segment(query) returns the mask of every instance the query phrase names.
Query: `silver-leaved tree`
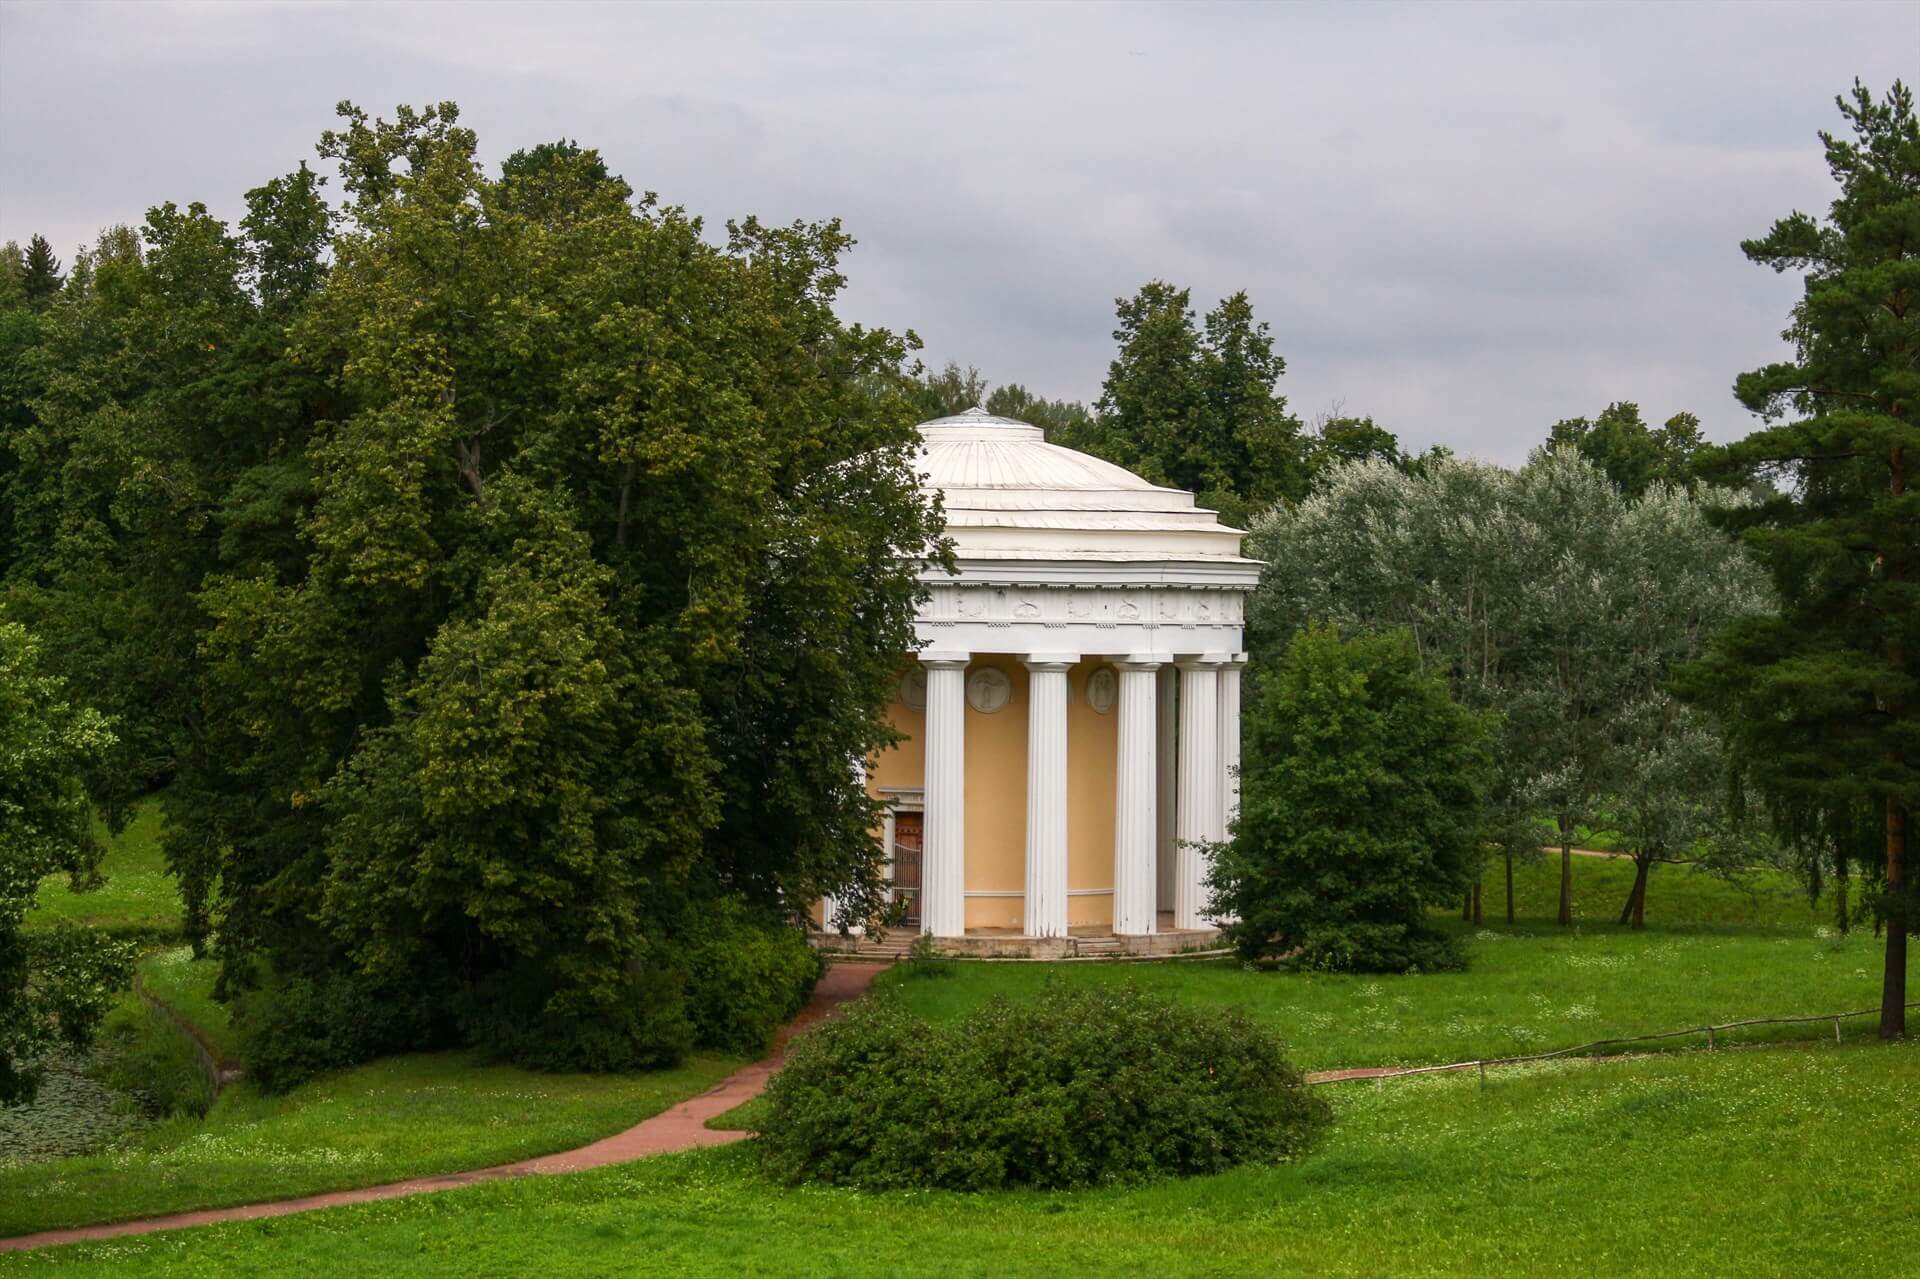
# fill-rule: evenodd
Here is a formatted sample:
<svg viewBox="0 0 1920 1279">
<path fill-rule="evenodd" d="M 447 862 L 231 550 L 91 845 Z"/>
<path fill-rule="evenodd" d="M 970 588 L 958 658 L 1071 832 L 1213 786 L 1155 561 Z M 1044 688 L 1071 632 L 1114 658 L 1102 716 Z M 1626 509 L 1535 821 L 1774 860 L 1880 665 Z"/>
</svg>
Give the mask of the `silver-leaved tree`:
<svg viewBox="0 0 1920 1279">
<path fill-rule="evenodd" d="M 1446 678 L 1458 702 L 1497 715 L 1496 782 L 1488 806 L 1486 841 L 1505 861 L 1507 919 L 1513 919 L 1513 863 L 1538 852 L 1542 815 L 1551 819 L 1561 851 L 1560 923 L 1571 924 L 1571 854 L 1577 827 L 1603 808 L 1623 826 L 1642 869 L 1624 914 L 1643 917 L 1645 870 L 1680 849 L 1728 836 L 1716 742 L 1694 718 L 1668 705 L 1663 694 L 1672 670 L 1702 653 L 1707 637 L 1731 618 L 1771 607 L 1763 579 L 1744 551 L 1706 521 L 1707 505 L 1739 500 L 1726 492 L 1699 497 L 1661 484 L 1631 499 L 1572 449 L 1543 450 L 1518 469 L 1441 458 L 1413 473 L 1375 462 L 1338 467 L 1308 501 L 1272 511 L 1256 526 L 1252 553 L 1269 564 L 1253 605 L 1254 644 L 1264 653 L 1276 653 L 1300 627 L 1324 619 L 1361 631 L 1407 630 L 1426 671 Z M 1687 768 L 1648 767 L 1649 760 L 1683 757 Z"/>
</svg>

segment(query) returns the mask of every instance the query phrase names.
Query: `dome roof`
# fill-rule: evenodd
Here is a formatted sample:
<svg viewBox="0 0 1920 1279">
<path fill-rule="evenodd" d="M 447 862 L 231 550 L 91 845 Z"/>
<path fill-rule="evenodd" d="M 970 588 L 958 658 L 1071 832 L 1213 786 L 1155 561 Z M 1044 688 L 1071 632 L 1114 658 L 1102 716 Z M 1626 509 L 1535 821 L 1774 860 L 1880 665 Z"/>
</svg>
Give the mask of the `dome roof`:
<svg viewBox="0 0 1920 1279">
<path fill-rule="evenodd" d="M 942 494 L 948 531 L 960 559 L 1202 562 L 1251 564 L 1239 554 L 1243 531 L 1221 524 L 1213 511 L 1197 507 L 1192 493 L 1155 485 L 1112 463 L 1047 442 L 1040 428 L 1018 420 L 992 415 L 977 407 L 964 413 L 919 424 L 923 445 L 919 461 L 924 487 Z"/>
</svg>

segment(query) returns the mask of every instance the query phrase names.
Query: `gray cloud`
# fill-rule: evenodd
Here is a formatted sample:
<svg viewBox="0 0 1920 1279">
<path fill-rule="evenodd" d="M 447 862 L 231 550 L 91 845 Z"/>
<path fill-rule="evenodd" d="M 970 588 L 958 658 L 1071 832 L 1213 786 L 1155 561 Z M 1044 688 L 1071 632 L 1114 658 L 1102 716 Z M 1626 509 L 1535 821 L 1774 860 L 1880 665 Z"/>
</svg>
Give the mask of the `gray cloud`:
<svg viewBox="0 0 1920 1279">
<path fill-rule="evenodd" d="M 1830 100 L 1858 74 L 1878 89 L 1915 70 L 1920 8 L 1910 4 L 1215 6 L 1211 5 L 817 6 L 166 4 L 59 6 L 0 6 L 0 239 L 47 233 L 65 257 L 110 222 L 137 221 L 149 203 L 200 199 L 231 218 L 244 190 L 310 156 L 341 97 L 383 113 L 397 103 L 456 99 L 492 158 L 561 135 L 598 147 L 631 182 L 708 217 L 841 218 L 862 241 L 850 264 L 849 316 L 920 332 L 931 362 L 954 358 L 1051 396 L 1093 397 L 1111 356 L 1112 300 L 1155 275 L 1192 286 L 1199 305 L 1246 287 L 1290 362 L 1283 389 L 1303 414 L 1341 400 L 1407 439 L 1517 461 L 1553 420 L 1633 397 L 1655 419 L 1690 408 L 1722 439 L 1750 428 L 1727 389 L 1736 372 L 1774 359 L 1796 285 L 1743 262 L 1737 244 L 1792 208 L 1823 209 L 1831 194 L 1814 133 L 1837 124 Z"/>
</svg>

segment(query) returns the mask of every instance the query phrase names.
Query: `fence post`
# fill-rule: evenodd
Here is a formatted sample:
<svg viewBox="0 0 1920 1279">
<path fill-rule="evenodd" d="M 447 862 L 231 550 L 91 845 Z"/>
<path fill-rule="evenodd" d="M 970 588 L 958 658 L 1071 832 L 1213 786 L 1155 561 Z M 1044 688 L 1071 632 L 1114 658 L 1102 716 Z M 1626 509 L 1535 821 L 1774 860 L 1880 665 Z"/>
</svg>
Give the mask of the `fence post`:
<svg viewBox="0 0 1920 1279">
<path fill-rule="evenodd" d="M 1704 1028 L 1708 1039 L 1708 1047 L 1710 1051 L 1714 1050 L 1715 1044 L 1714 1027 L 1710 1025 Z"/>
<path fill-rule="evenodd" d="M 1479 1083 L 1480 1088 L 1484 1090 L 1486 1078 L 1486 1064 L 1484 1060 L 1480 1060 L 1477 1064 L 1478 1065 Z"/>
<path fill-rule="evenodd" d="M 1841 1018 L 1835 1016 L 1834 1023 L 1835 1042 L 1838 1044 L 1842 1042 L 1841 1022 Z"/>
</svg>

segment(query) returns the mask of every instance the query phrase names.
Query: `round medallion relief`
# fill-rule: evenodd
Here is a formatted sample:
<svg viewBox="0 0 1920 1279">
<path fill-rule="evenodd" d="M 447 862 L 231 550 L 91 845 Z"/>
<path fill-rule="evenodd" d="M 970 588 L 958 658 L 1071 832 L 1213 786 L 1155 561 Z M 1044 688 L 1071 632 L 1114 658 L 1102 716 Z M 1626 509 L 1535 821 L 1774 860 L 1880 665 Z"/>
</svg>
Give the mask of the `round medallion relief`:
<svg viewBox="0 0 1920 1279">
<path fill-rule="evenodd" d="M 1118 691 L 1117 673 L 1110 667 L 1100 667 L 1088 676 L 1086 690 L 1088 704 L 1096 713 L 1104 715 L 1112 711 L 1117 701 Z"/>
<path fill-rule="evenodd" d="M 899 696 L 902 703 L 909 708 L 918 711 L 924 711 L 927 703 L 927 675 L 924 668 L 916 664 L 912 669 L 908 670 L 902 678 L 899 688 Z"/>
<path fill-rule="evenodd" d="M 1004 708 L 1011 699 L 1011 683 L 1006 673 L 995 667 L 981 667 L 970 673 L 966 681 L 966 695 L 969 705 L 979 713 L 992 714 Z"/>
</svg>

